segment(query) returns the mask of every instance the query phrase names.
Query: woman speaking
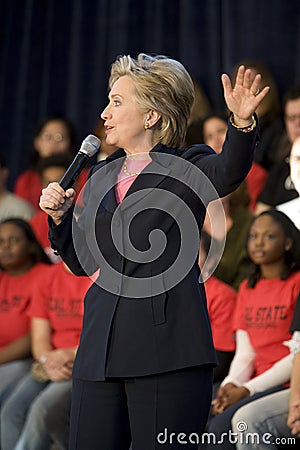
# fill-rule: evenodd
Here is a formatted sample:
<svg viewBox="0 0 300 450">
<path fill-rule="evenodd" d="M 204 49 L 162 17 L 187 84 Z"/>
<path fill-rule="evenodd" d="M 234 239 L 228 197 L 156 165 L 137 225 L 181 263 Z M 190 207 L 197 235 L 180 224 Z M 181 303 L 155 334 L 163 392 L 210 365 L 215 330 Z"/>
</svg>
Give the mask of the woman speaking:
<svg viewBox="0 0 300 450">
<path fill-rule="evenodd" d="M 208 201 L 228 194 L 238 187 L 250 169 L 257 140 L 257 121 L 255 110 L 268 92 L 268 86 L 259 92 L 260 74 L 251 79 L 249 70 L 240 66 L 234 87 L 226 74 L 222 75 L 225 102 L 230 112 L 227 136 L 221 153 L 217 154 L 205 144 L 182 149 L 194 95 L 191 77 L 181 63 L 168 57 L 139 54 L 137 59 L 122 55 L 112 64 L 109 86 L 108 104 L 101 115 L 106 131 L 106 142 L 119 148 L 114 153 L 91 169 L 80 206 L 72 205 L 76 193 L 72 188 L 65 190 L 57 183 L 52 183 L 41 192 L 40 207 L 50 215 L 49 224 L 52 245 L 76 275 L 99 274 L 86 296 L 82 335 L 73 370 L 73 385 L 70 430 L 70 450 L 126 450 L 132 442 L 132 450 L 150 450 L 159 448 L 197 449 L 210 410 L 213 368 L 216 364 L 204 288 L 198 268 L 199 237 Z"/>
</svg>

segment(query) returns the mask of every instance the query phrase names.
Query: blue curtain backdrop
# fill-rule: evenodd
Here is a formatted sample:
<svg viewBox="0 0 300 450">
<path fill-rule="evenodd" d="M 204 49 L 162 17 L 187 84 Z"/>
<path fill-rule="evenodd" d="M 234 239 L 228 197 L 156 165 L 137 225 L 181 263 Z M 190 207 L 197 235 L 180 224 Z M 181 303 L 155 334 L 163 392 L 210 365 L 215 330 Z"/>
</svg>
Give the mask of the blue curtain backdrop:
<svg viewBox="0 0 300 450">
<path fill-rule="evenodd" d="M 281 93 L 300 81 L 300 0 L 254 0 L 247 2 L 232 0 L 152 0 L 148 2 L 137 0 L 0 0 L 0 151 L 5 154 L 11 171 L 10 188 L 17 175 L 28 165 L 33 133 L 38 122 L 50 113 L 59 112 L 68 116 L 76 126 L 80 140 L 93 130 L 101 110 L 106 103 L 108 74 L 111 64 L 119 54 L 145 52 L 166 54 L 181 61 L 203 87 L 214 108 L 220 110 L 224 106 L 220 78 L 223 71 L 230 73 L 234 65 L 241 60 L 252 59 L 263 61 L 274 75 Z"/>
</svg>

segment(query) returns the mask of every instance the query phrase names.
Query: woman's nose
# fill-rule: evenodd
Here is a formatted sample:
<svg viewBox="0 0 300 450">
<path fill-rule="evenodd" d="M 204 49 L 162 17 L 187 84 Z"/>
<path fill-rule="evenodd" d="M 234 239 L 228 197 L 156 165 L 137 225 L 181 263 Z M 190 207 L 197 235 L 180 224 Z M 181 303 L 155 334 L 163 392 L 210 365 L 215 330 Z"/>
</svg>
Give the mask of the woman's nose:
<svg viewBox="0 0 300 450">
<path fill-rule="evenodd" d="M 107 120 L 111 115 L 109 111 L 108 105 L 102 112 L 100 116 L 103 120 Z"/>
<path fill-rule="evenodd" d="M 258 236 L 257 238 L 256 236 L 255 245 L 257 247 L 261 247 L 265 244 L 264 243 L 263 237 Z"/>
</svg>

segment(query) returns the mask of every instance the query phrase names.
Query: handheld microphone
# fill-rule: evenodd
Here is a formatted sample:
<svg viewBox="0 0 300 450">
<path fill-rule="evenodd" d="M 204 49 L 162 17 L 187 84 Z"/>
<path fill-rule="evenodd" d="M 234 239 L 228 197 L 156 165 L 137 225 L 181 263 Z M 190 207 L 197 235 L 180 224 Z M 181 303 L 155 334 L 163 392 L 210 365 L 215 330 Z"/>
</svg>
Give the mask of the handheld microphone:
<svg viewBox="0 0 300 450">
<path fill-rule="evenodd" d="M 99 148 L 101 143 L 100 139 L 93 135 L 88 135 L 83 141 L 79 151 L 73 160 L 71 164 L 64 175 L 59 182 L 60 186 L 65 190 L 66 190 L 72 186 L 78 176 L 86 165 L 90 157 L 91 157 L 97 152 Z"/>
</svg>

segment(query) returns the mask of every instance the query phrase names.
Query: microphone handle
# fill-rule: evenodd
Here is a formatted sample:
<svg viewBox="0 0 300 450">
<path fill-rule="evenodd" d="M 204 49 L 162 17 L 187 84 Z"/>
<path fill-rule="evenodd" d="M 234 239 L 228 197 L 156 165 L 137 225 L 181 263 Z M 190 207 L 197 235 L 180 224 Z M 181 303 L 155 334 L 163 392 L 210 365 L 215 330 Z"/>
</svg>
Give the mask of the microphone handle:
<svg viewBox="0 0 300 450">
<path fill-rule="evenodd" d="M 66 190 L 72 186 L 78 176 L 86 165 L 89 159 L 89 156 L 81 152 L 78 152 L 78 153 L 64 175 L 61 179 L 59 183 L 61 187 L 65 190 Z"/>
</svg>

